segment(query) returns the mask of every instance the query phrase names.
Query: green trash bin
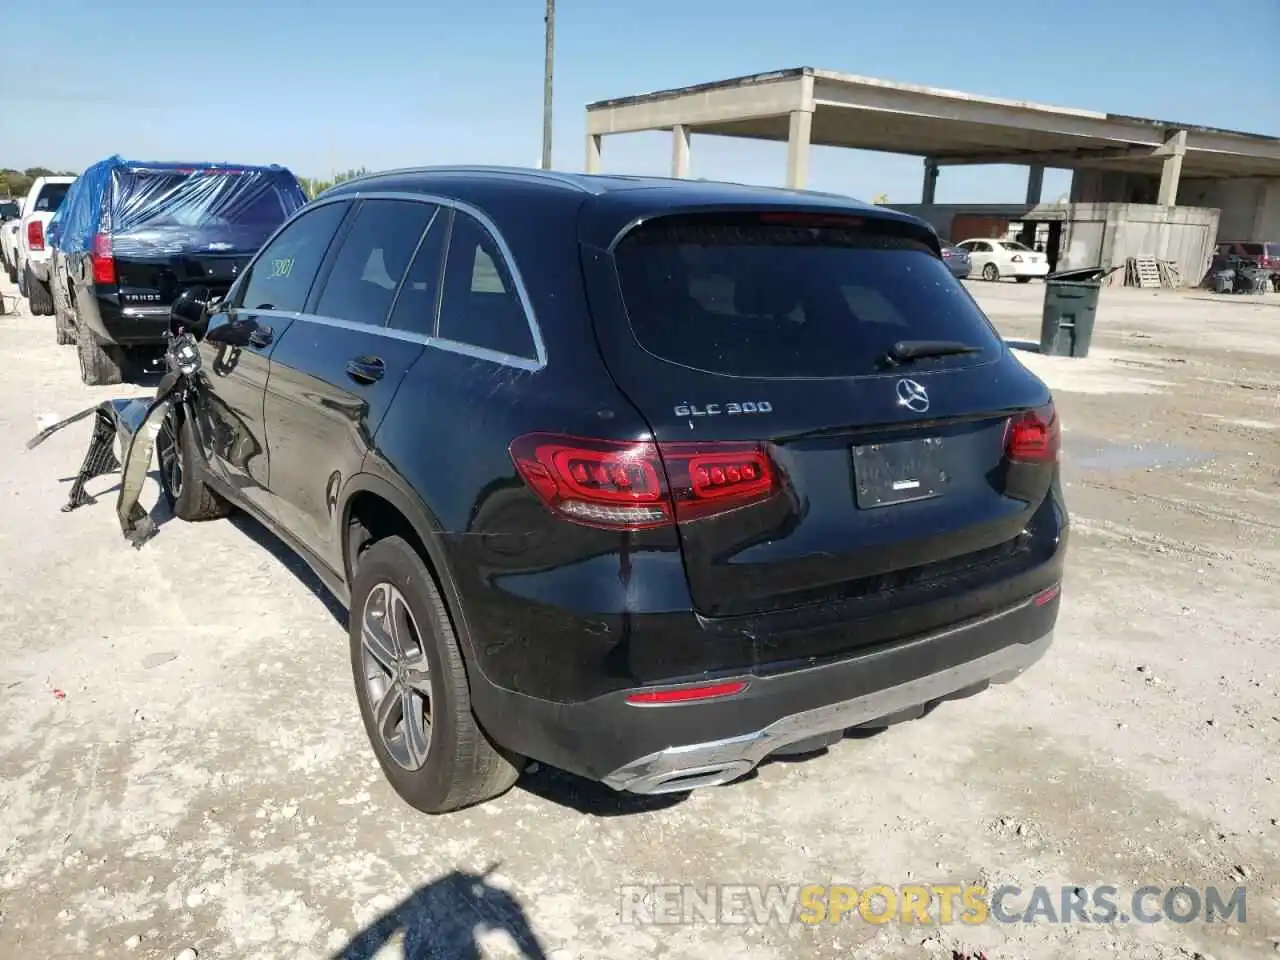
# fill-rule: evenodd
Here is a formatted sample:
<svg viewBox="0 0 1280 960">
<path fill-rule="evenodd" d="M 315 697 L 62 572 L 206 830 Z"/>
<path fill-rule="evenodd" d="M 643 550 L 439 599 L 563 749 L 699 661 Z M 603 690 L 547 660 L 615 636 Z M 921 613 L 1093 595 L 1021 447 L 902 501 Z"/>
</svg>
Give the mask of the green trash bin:
<svg viewBox="0 0 1280 960">
<path fill-rule="evenodd" d="M 1040 343 L 1040 352 L 1045 355 L 1078 357 L 1082 358 L 1088 356 L 1094 327 L 1102 279 L 1115 270 L 1100 267 L 1061 271 L 1046 277 Z"/>
</svg>

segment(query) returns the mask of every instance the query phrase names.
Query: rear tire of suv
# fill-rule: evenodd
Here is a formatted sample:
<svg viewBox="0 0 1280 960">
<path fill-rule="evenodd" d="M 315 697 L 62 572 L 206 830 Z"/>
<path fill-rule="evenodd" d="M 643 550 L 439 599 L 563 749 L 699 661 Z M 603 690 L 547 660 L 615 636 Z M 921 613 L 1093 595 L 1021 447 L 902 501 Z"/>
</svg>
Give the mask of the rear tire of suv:
<svg viewBox="0 0 1280 960">
<path fill-rule="evenodd" d="M 68 310 L 64 309 L 56 296 L 53 299 L 53 312 L 55 320 L 55 330 L 56 342 L 60 345 L 70 345 L 76 342 L 74 317 L 70 315 Z"/>
<path fill-rule="evenodd" d="M 424 813 L 439 814 L 476 804 L 505 793 L 517 781 L 523 761 L 506 754 L 488 739 L 472 713 L 465 665 L 449 617 L 431 574 L 415 549 L 401 537 L 390 536 L 375 543 L 360 555 L 352 587 L 349 620 L 350 653 L 360 712 L 369 739 L 386 778 L 404 802 Z"/>
<path fill-rule="evenodd" d="M 121 383 L 123 377 L 123 360 L 118 347 L 105 347 L 97 342 L 77 316 L 75 338 L 82 382 L 87 385 L 105 385 Z"/>
<path fill-rule="evenodd" d="M 53 314 L 53 303 L 50 291 L 47 285 L 37 279 L 32 273 L 29 266 L 26 269 L 25 285 L 31 313 L 35 316 L 48 316 Z"/>
<path fill-rule="evenodd" d="M 185 417 L 179 419 L 172 409 L 162 424 L 156 445 L 161 490 L 173 514 L 184 521 L 199 522 L 226 517 L 230 511 L 230 506 L 208 487 L 204 479 L 204 461 L 199 451 L 192 426 Z"/>
</svg>

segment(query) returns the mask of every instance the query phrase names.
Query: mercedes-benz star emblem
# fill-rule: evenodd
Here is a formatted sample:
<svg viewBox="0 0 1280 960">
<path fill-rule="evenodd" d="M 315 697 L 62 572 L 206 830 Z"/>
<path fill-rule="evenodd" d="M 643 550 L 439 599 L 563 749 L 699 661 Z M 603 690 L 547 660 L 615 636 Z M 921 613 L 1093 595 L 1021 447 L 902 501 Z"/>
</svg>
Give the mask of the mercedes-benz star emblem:
<svg viewBox="0 0 1280 960">
<path fill-rule="evenodd" d="M 924 413 L 929 409 L 930 403 L 927 392 L 923 386 L 911 379 L 900 379 L 895 386 L 898 399 L 898 405 L 917 413 Z"/>
</svg>

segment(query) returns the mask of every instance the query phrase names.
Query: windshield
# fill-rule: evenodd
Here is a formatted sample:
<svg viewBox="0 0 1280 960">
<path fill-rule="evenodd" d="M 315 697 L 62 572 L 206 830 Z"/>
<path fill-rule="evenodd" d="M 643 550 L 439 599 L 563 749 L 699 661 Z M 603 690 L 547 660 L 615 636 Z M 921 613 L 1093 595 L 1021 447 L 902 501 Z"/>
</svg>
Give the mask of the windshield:
<svg viewBox="0 0 1280 960">
<path fill-rule="evenodd" d="M 72 184 L 67 183 L 50 183 L 43 186 L 35 202 L 32 212 L 48 212 L 57 211 Z"/>
<path fill-rule="evenodd" d="M 167 228 L 198 229 L 241 227 L 253 228 L 264 234 L 271 232 L 302 204 L 300 190 L 293 176 L 258 170 L 241 171 L 216 169 L 205 171 L 122 171 L 117 174 L 112 218 L 114 233 L 128 233 Z"/>
<path fill-rule="evenodd" d="M 785 226 L 759 222 L 759 218 L 722 215 L 665 218 L 634 230 L 619 246 L 615 256 L 626 308 L 637 341 L 649 352 L 669 362 L 723 375 L 769 378 L 827 378 L 874 374 L 893 343 L 902 339 L 954 340 L 995 353 L 1000 343 L 982 312 L 939 257 L 919 241 L 890 233 L 893 223 L 870 228 Z M 973 363 L 973 357 L 948 363 Z"/>
</svg>

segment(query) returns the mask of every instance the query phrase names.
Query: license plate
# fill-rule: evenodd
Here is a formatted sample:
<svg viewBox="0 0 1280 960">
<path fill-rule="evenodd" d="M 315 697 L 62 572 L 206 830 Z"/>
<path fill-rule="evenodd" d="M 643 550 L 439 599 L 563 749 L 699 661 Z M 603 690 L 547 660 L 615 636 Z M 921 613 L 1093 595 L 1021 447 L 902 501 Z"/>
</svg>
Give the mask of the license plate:
<svg viewBox="0 0 1280 960">
<path fill-rule="evenodd" d="M 944 443 L 939 437 L 857 446 L 853 448 L 853 470 L 857 507 L 872 508 L 933 498 L 941 494 L 950 480 L 945 466 Z"/>
</svg>

